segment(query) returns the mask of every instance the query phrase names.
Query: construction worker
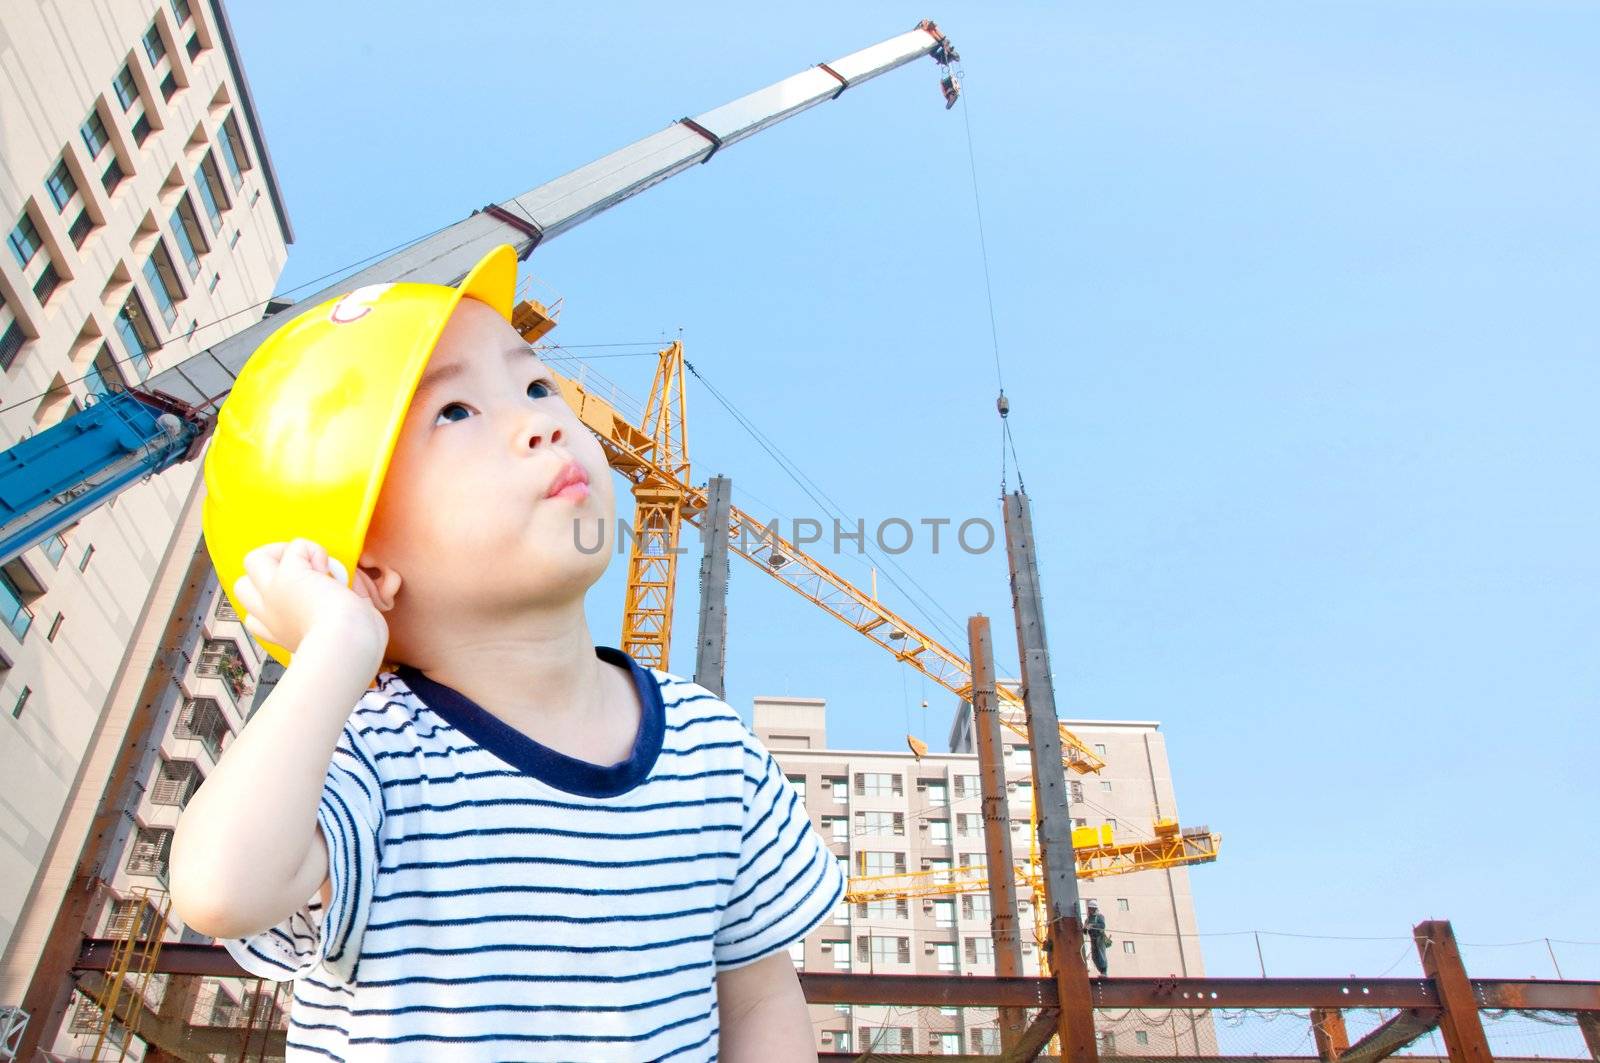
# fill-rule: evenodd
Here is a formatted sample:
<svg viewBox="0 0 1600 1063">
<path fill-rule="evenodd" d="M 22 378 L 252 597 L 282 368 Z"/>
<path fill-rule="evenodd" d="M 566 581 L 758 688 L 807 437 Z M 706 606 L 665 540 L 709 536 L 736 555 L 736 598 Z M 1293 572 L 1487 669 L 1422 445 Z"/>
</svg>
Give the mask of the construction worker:
<svg viewBox="0 0 1600 1063">
<path fill-rule="evenodd" d="M 1107 949 L 1112 942 L 1107 932 L 1105 918 L 1100 912 L 1096 901 L 1091 899 L 1087 903 L 1087 915 L 1084 928 L 1086 938 L 1089 945 L 1091 957 L 1102 978 L 1108 974 L 1108 964 Z"/>
<path fill-rule="evenodd" d="M 218 937 L 251 975 L 294 982 L 287 1060 L 489 1060 L 815 1058 L 814 1036 L 789 952 L 843 897 L 844 876 L 773 757 L 715 694 L 592 643 L 583 598 L 606 568 L 614 519 L 612 476 L 599 442 L 566 404 L 538 353 L 511 325 L 517 265 L 505 245 L 478 262 L 458 288 L 410 283 L 370 285 L 306 312 L 276 331 L 246 364 L 221 412 L 205 466 L 204 534 L 221 580 L 250 633 L 288 668 L 184 810 L 172 848 L 172 904 L 190 928 Z"/>
</svg>

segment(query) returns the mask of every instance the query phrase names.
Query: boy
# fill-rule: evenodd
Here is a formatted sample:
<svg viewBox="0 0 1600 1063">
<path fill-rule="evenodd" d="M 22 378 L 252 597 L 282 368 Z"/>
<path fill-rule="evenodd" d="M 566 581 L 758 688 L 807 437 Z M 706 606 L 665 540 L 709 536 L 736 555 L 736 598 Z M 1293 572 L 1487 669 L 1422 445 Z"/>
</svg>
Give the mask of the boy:
<svg viewBox="0 0 1600 1063">
<path fill-rule="evenodd" d="M 289 1059 L 700 1060 L 815 1060 L 813 1032 L 787 950 L 841 900 L 844 877 L 775 762 L 729 707 L 703 689 L 592 645 L 582 599 L 605 567 L 614 507 L 609 470 L 599 444 L 562 400 L 548 371 L 509 323 L 517 268 L 511 248 L 499 247 L 456 288 L 411 284 L 369 286 L 299 316 L 261 345 L 223 407 L 206 465 L 205 534 L 215 564 L 250 632 L 289 668 L 185 810 L 173 844 L 171 884 L 175 908 L 189 926 L 222 939 L 251 974 L 294 981 Z"/>
</svg>

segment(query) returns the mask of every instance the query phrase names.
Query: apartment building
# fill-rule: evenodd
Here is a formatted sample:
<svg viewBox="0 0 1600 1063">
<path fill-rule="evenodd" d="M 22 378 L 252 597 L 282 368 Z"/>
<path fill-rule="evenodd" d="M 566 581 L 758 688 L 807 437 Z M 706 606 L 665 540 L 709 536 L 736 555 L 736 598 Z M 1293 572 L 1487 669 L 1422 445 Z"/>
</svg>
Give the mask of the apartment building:
<svg viewBox="0 0 1600 1063">
<path fill-rule="evenodd" d="M 969 709 L 962 705 L 950 733 L 951 753 L 914 756 L 909 751 L 835 750 L 826 744 L 826 704 L 822 699 L 761 697 L 754 701 L 753 731 L 772 751 L 846 872 L 853 877 L 986 865 L 979 777 Z M 986 891 L 841 904 L 827 921 L 790 951 L 799 969 L 858 973 L 994 975 L 990 901 Z M 1098 900 L 1112 940 L 1110 976 L 1203 975 L 1189 871 L 1177 868 L 1081 881 L 1082 896 Z M 1074 824 L 1098 828 L 1109 823 L 1118 838 L 1149 838 L 1156 818 L 1178 816 L 1164 740 L 1158 722 L 1068 721 L 1107 763 L 1101 774 L 1069 777 Z M 812 1005 L 820 1052 L 999 1053 L 1000 1040 L 994 1009 Z M 1097 1033 L 1102 1055 L 1169 1055 L 1216 1052 L 1215 1034 L 1208 1019 L 1156 1021 L 1122 1013 L 1102 1017 Z M 1028 856 L 1032 801 L 1030 752 L 1017 736 L 1004 731 L 1006 784 L 1013 851 L 1019 862 Z M 1030 903 L 1019 905 L 1025 971 L 1043 973 Z"/>
<path fill-rule="evenodd" d="M 130 387 L 261 317 L 294 236 L 222 4 L 208 0 L 16 0 L 0 9 L 0 227 L 7 237 L 0 255 L 0 446 L 9 446 L 110 393 Z M 172 816 L 240 717 L 259 662 L 236 623 L 214 611 L 195 625 L 173 625 L 173 607 L 209 575 L 199 545 L 198 462 L 137 485 L 59 535 L 0 567 L 0 759 L 8 773 L 0 800 L 0 1009 L 26 997 L 103 802 L 120 802 L 124 813 L 93 876 L 108 926 L 133 883 L 160 885 Z M 138 798 L 105 792 L 117 757 L 128 741 L 149 741 L 150 774 L 137 779 Z M 157 665 L 178 676 L 153 706 L 147 680 Z M 160 735 L 128 735 L 129 720 L 153 713 L 163 724 Z"/>
</svg>

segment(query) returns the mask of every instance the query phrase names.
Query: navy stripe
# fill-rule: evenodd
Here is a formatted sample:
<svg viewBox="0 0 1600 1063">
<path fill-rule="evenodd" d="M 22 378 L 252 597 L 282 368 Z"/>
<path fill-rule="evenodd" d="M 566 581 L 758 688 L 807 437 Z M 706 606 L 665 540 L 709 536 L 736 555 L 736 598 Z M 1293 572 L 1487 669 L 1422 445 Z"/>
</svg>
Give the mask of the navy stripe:
<svg viewBox="0 0 1600 1063">
<path fill-rule="evenodd" d="M 373 756 L 374 761 L 395 758 L 420 756 L 424 758 L 440 758 L 453 756 L 459 754 L 477 752 L 482 748 L 476 744 L 462 747 L 448 747 L 444 750 L 428 751 L 421 751 L 409 748 L 401 750 L 375 752 Z"/>
<path fill-rule="evenodd" d="M 803 896 L 775 919 L 756 930 L 739 938 L 722 941 L 724 947 L 740 944 L 769 930 L 785 916 L 799 909 L 816 891 L 826 877 L 827 871 L 827 861 L 814 859 L 793 875 L 783 886 L 764 901 L 752 908 L 749 913 L 740 919 L 724 924 L 719 930 L 719 934 L 723 934 L 735 927 L 752 920 L 764 909 L 789 896 L 800 879 L 816 869 L 817 873 Z"/>
<path fill-rule="evenodd" d="M 435 919 L 421 918 L 399 919 L 384 923 L 371 923 L 367 928 L 368 934 L 404 927 L 446 927 L 480 925 L 492 923 L 530 923 L 535 924 L 556 923 L 574 925 L 604 924 L 627 922 L 661 922 L 721 911 L 720 906 L 706 906 L 669 912 L 630 914 L 606 913 L 594 916 L 578 916 L 539 912 L 522 912 L 484 915 L 452 919 Z"/>
<path fill-rule="evenodd" d="M 621 1043 L 642 1041 L 689 1023 L 702 1021 L 710 1016 L 710 1011 L 703 1014 L 689 1017 L 666 1024 L 646 1033 L 624 1035 L 524 1034 L 499 1033 L 470 1036 L 453 1036 L 429 1034 L 415 1034 L 396 1037 L 355 1037 L 349 1039 L 348 1044 L 380 1044 L 387 1045 L 420 1042 L 433 1042 L 455 1044 L 503 1041 L 546 1043 L 579 1041 L 585 1043 Z"/>
<path fill-rule="evenodd" d="M 408 955 L 445 956 L 471 955 L 503 951 L 520 952 L 547 952 L 585 955 L 616 952 L 640 952 L 710 941 L 714 934 L 694 935 L 662 941 L 625 945 L 608 945 L 586 946 L 575 945 L 502 943 L 456 948 L 436 948 L 417 946 L 378 952 L 363 952 L 363 959 L 390 959 Z"/>
<path fill-rule="evenodd" d="M 291 1040 L 286 1037 L 285 1045 L 287 1049 L 301 1050 L 315 1053 L 336 1061 L 340 1063 L 344 1063 L 343 1057 L 318 1046 L 310 1043 Z"/>
<path fill-rule="evenodd" d="M 681 749 L 673 749 L 663 748 L 661 754 L 684 755 L 689 755 L 703 750 L 744 746 L 743 740 L 734 740 L 730 741 L 709 742 Z"/>
<path fill-rule="evenodd" d="M 780 941 L 766 943 L 755 951 L 743 957 L 719 960 L 719 965 L 737 964 L 745 960 L 778 952 L 788 947 L 808 934 L 822 919 L 806 919 L 801 928 Z M 829 904 L 820 909 L 821 914 L 832 910 L 844 896 L 846 884 L 842 877 L 832 895 Z M 725 944 L 724 948 L 739 944 L 762 933 L 758 932 Z M 804 903 L 816 889 L 815 884 L 811 890 L 792 911 L 800 910 Z M 769 924 L 764 930 L 770 930 L 773 924 Z"/>
<path fill-rule="evenodd" d="M 809 823 L 801 826 L 794 841 L 770 869 L 738 896 L 729 900 L 728 907 L 732 908 L 746 899 L 772 876 L 788 864 L 789 859 L 812 832 L 809 828 Z M 742 876 L 748 868 L 752 868 L 766 851 L 782 839 L 781 829 L 773 835 L 773 839 L 738 872 Z"/>
<path fill-rule="evenodd" d="M 703 723 L 732 721 L 742 723 L 736 715 L 697 716 L 678 724 L 667 724 L 664 729 L 668 731 L 685 730 L 692 726 Z M 668 704 L 669 708 L 683 702 Z M 699 697 L 686 700 L 704 700 Z"/>
<path fill-rule="evenodd" d="M 466 799 L 446 804 L 421 804 L 399 807 L 389 811 L 389 815 L 398 816 L 421 812 L 448 812 L 464 808 L 515 807 L 548 808 L 586 812 L 617 812 L 628 813 L 647 812 L 670 808 L 697 808 L 720 804 L 741 802 L 741 797 L 725 796 L 694 800 L 670 801 L 630 806 L 601 806 L 536 798 L 512 797 L 489 799 Z"/>
<path fill-rule="evenodd" d="M 714 701 L 719 700 L 714 694 L 707 692 L 687 696 L 674 701 L 664 701 L 664 707 L 670 709 L 683 705 L 708 700 Z M 725 719 L 729 717 L 724 716 L 717 718 Z M 731 718 L 737 719 L 736 715 Z"/>
<path fill-rule="evenodd" d="M 708 994 L 712 991 L 712 984 L 706 984 L 652 1000 L 619 1005 L 607 1003 L 563 1004 L 523 1004 L 513 1003 L 472 1005 L 450 1004 L 437 1005 L 419 1004 L 395 1008 L 356 1008 L 352 1014 L 357 1016 L 435 1013 L 455 1015 L 480 1012 L 553 1012 L 608 1013 L 634 1011 L 657 1007 L 689 997 Z M 710 1015 L 708 1010 L 701 1018 Z"/>
<path fill-rule="evenodd" d="M 623 896 L 683 890 L 711 885 L 731 885 L 734 878 L 719 878 L 677 882 L 633 888 L 606 889 L 602 888 L 580 888 L 569 885 L 537 886 L 519 883 L 513 885 L 468 887 L 454 890 L 407 890 L 372 898 L 373 905 L 399 899 L 422 898 L 437 898 L 482 895 L 496 893 L 555 893 L 563 895 L 594 896 Z"/>
<path fill-rule="evenodd" d="M 620 841 L 629 841 L 652 838 L 691 835 L 740 830 L 740 823 L 704 825 L 686 828 L 674 828 L 634 833 L 620 833 L 564 830 L 556 828 L 538 827 L 471 828 L 458 831 L 417 833 L 385 839 L 388 846 L 425 841 L 441 841 L 472 837 L 548 836 Z"/>
<path fill-rule="evenodd" d="M 698 853 L 629 861 L 599 861 L 565 858 L 543 857 L 502 857 L 468 858 L 450 861 L 418 861 L 403 863 L 380 869 L 380 873 L 405 870 L 442 869 L 489 865 L 549 864 L 598 868 L 619 868 L 651 866 L 661 864 L 690 862 L 711 858 L 738 858 L 738 852 L 719 852 L 710 854 Z"/>
<path fill-rule="evenodd" d="M 683 1052 L 699 1048 L 720 1034 L 720 1025 L 714 1027 L 704 1038 L 691 1044 L 687 1044 L 657 1058 L 655 1063 L 659 1063 Z"/>
<path fill-rule="evenodd" d="M 454 986 L 501 982 L 558 983 L 590 983 L 613 984 L 648 980 L 708 967 L 708 961 L 699 961 L 675 967 L 629 975 L 581 975 L 569 973 L 542 975 L 507 973 L 497 973 L 456 978 L 420 975 L 388 980 L 363 980 L 362 986 L 368 988 L 392 987 L 411 984 L 449 985 Z"/>
</svg>

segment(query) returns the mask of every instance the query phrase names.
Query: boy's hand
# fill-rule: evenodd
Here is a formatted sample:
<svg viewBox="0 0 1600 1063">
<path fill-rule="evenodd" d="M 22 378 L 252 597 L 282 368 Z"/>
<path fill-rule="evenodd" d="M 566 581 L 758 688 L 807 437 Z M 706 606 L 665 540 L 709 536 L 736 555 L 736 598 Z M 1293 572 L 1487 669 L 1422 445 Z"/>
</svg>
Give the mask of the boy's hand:
<svg viewBox="0 0 1600 1063">
<path fill-rule="evenodd" d="M 243 559 L 247 575 L 240 577 L 233 587 L 235 599 L 246 610 L 245 626 L 252 636 L 282 646 L 292 654 L 313 629 L 353 640 L 352 648 L 371 652 L 374 668 L 380 663 L 389 638 L 386 621 L 373 602 L 363 574 L 358 573 L 355 590 L 346 586 L 343 565 L 330 557 L 322 546 L 308 540 L 298 539 L 291 542 L 270 544 L 253 550 Z"/>
</svg>

